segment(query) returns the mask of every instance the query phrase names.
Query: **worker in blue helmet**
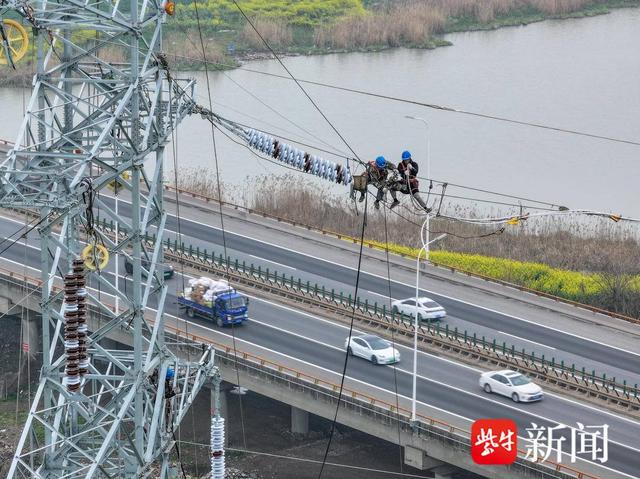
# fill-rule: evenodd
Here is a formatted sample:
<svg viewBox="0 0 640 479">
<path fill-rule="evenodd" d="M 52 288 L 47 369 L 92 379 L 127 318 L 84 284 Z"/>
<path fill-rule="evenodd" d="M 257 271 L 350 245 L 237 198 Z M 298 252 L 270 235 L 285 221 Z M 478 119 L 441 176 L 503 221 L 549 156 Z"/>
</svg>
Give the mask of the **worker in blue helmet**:
<svg viewBox="0 0 640 479">
<path fill-rule="evenodd" d="M 175 376 L 175 371 L 171 368 L 167 368 L 165 379 L 165 399 L 169 399 L 177 394 L 173 387 L 173 380 Z"/>
<path fill-rule="evenodd" d="M 401 160 L 397 168 L 399 179 L 390 189 L 391 192 L 399 191 L 404 194 L 409 194 L 414 198 L 421 208 L 428 212 L 430 211 L 419 193 L 419 183 L 417 178 L 419 167 L 417 163 L 413 160 L 410 151 L 404 150 L 401 156 Z M 391 209 L 400 203 L 394 198 L 395 202 L 391 205 Z"/>
<path fill-rule="evenodd" d="M 388 183 L 389 175 L 394 175 L 395 166 L 387 161 L 383 156 L 378 156 L 374 161 L 370 161 L 367 165 L 368 182 L 374 184 L 377 188 L 376 199 L 374 203 L 374 208 L 379 209 L 380 203 L 384 197 L 385 189 L 389 187 Z M 365 192 L 362 190 L 359 200 L 360 202 L 364 201 Z M 390 192 L 396 202 L 395 191 Z"/>
</svg>

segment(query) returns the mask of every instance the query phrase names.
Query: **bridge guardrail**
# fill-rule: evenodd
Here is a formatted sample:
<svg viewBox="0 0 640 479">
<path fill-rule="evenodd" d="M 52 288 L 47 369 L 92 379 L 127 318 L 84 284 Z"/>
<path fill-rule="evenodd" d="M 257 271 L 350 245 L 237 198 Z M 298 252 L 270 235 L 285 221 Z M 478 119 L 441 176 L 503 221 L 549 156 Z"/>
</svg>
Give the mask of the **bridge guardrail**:
<svg viewBox="0 0 640 479">
<path fill-rule="evenodd" d="M 436 262 L 429 261 L 435 266 L 462 274 L 498 284 L 566 304 L 577 307 L 596 313 L 601 314 L 636 324 L 640 324 L 640 319 L 607 310 L 583 303 L 578 302 L 516 284 L 483 275 L 478 273 Z M 181 194 L 202 200 L 208 203 L 213 202 L 252 214 L 275 220 L 281 223 L 289 224 L 293 226 L 302 227 L 310 231 L 316 231 L 324 235 L 331 236 L 343 240 L 349 240 L 358 245 L 359 240 L 347 235 L 316 227 L 300 222 L 277 216 L 270 213 L 225 201 L 220 202 L 218 199 L 182 188 L 177 188 L 173 186 L 164 184 L 163 189 L 171 191 L 176 191 Z M 383 249 L 374 243 L 365 240 L 363 244 L 372 249 Z M 0 139 L 0 144 L 15 145 L 10 141 Z M 393 253 L 403 257 L 410 257 L 401 253 Z"/>
</svg>

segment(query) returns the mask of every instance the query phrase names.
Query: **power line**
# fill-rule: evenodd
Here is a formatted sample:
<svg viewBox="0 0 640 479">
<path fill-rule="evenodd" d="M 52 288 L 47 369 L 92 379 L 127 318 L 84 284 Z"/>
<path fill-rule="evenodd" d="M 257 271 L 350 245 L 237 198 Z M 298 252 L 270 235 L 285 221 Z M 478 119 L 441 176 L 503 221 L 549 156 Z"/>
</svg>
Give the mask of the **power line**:
<svg viewBox="0 0 640 479">
<path fill-rule="evenodd" d="M 229 270 L 229 258 L 227 252 L 226 236 L 222 206 L 222 193 L 220 179 L 220 174 L 215 133 L 214 123 L 210 121 L 211 125 L 211 134 L 216 174 L 216 181 L 219 204 L 219 214 L 221 225 L 222 240 L 225 259 L 225 267 L 227 279 L 230 279 Z M 231 321 L 231 327 L 234 356 L 234 362 L 236 373 L 236 379 L 238 387 L 241 387 L 238 365 L 238 359 L 236 343 L 235 326 L 234 321 Z M 206 53 L 199 14 L 198 0 L 195 0 L 194 4 L 195 8 L 199 38 L 202 54 L 202 58 L 206 63 Z M 243 443 L 245 449 L 247 445 L 242 398 L 242 394 L 238 394 Z M 213 104 L 212 93 L 208 69 L 205 62 L 205 73 L 209 105 L 209 109 L 213 110 Z"/>
<path fill-rule="evenodd" d="M 479 239 L 502 234 L 505 230 L 504 226 L 496 230 L 485 233 L 474 235 L 462 235 L 448 231 L 435 231 L 429 230 L 429 234 L 436 235 L 445 234 L 448 236 L 454 237 L 460 239 Z M 383 200 L 382 202 L 384 207 L 390 211 L 393 214 L 397 216 L 403 220 L 417 227 L 421 227 L 421 224 L 416 222 L 409 218 L 399 213 L 397 210 L 389 208 L 387 201 Z M 373 197 L 375 197 L 374 193 L 368 191 L 367 193 Z M 445 219 L 451 219 L 447 217 L 441 216 L 439 217 Z"/>
<path fill-rule="evenodd" d="M 448 197 L 467 201 L 473 201 L 505 206 L 551 211 L 556 207 L 561 209 L 564 208 L 557 203 L 553 203 L 546 201 L 533 199 L 515 195 L 508 194 L 490 190 L 483 188 L 473 187 L 441 180 L 432 179 L 418 176 L 419 179 L 431 182 L 435 182 L 441 184 L 483 193 L 496 196 L 535 203 L 552 207 L 550 208 L 543 208 L 531 205 L 526 205 L 502 202 L 492 200 L 477 198 L 451 195 L 447 195 Z M 348 156 L 310 144 L 302 142 L 298 140 L 286 137 L 282 135 L 262 129 L 259 130 L 265 133 L 295 143 L 342 158 L 350 159 Z M 240 122 L 224 119 L 234 124 L 246 128 L 253 128 L 252 126 Z M 247 147 L 237 141 L 231 140 L 235 143 Z M 247 148 L 253 153 L 260 158 L 251 148 Z M 252 118 L 244 113 L 236 111 L 237 113 L 245 115 Z M 206 67 L 206 63 L 216 63 L 214 62 L 204 62 Z M 275 75 L 284 78 L 288 78 L 280 75 Z M 226 137 L 230 139 L 229 135 L 225 134 Z M 223 129 L 217 128 L 223 133 Z M 296 171 L 300 171 L 292 168 L 288 168 Z M 273 162 L 275 165 L 280 163 Z M 314 102 L 314 106 L 318 107 Z"/>
<path fill-rule="evenodd" d="M 33 223 L 38 220 L 38 218 L 34 218 L 33 220 L 17 229 L 15 232 L 8 236 L 4 238 L 0 241 L 0 246 L 4 244 L 4 243 L 8 241 L 16 235 L 18 235 L 22 230 L 27 228 Z M 24 235 L 20 235 L 18 239 L 19 239 Z M 28 234 L 28 232 L 27 232 L 23 234 Z"/>
<path fill-rule="evenodd" d="M 526 205 L 509 203 L 477 198 L 463 197 L 461 196 L 447 195 L 451 198 L 461 199 L 467 201 L 475 201 L 504 206 L 517 207 L 521 209 L 521 216 L 523 208 L 536 209 L 554 213 L 556 204 L 544 201 L 536 200 L 508 194 L 500 193 L 485 189 L 473 187 L 468 187 L 463 185 L 445 182 L 440 182 L 443 188 L 443 192 L 441 194 L 440 207 L 445 196 L 444 189 L 450 185 L 456 187 L 484 193 L 487 194 L 527 201 L 550 206 L 552 208 L 543 208 L 530 205 Z M 300 88 L 329 124 L 355 155 L 355 153 L 351 147 L 319 108 L 302 86 L 298 84 Z M 241 126 L 249 128 L 247 126 L 227 119 L 215 114 L 211 111 L 212 103 L 210 96 L 210 114 L 219 120 L 224 122 L 226 128 L 228 123 L 233 129 Z M 585 214 L 601 216 L 605 215 L 616 221 L 624 219 L 618 215 L 612 215 L 590 211 L 582 210 L 582 214 Z M 247 17 L 248 21 L 265 44 L 272 52 L 286 71 L 291 75 L 289 71 L 254 26 Z M 463 218 L 447 217 L 450 219 L 479 223 L 480 221 L 467 218 Z M 558 210 L 562 212 L 568 211 L 568 207 L 558 206 Z M 209 117 L 212 127 L 212 133 L 215 131 L 213 119 Z M 205 69 L 207 76 L 208 87 L 210 93 L 210 88 L 208 80 L 208 70 L 205 63 Z M 421 179 L 426 179 L 432 184 L 434 180 L 421 177 Z M 627 221 L 636 221 L 632 219 L 624 218 Z M 496 222 L 496 219 L 491 219 L 490 222 Z M 356 161 L 363 163 L 358 158 Z M 242 11 L 235 1 L 237 7 Z M 499 222 L 504 222 L 504 220 L 499 220 Z M 217 164 L 217 156 L 216 158 L 216 166 Z M 295 80 L 295 77 L 291 77 Z M 510 220 L 511 218 L 506 219 Z M 215 151 L 215 143 L 214 148 Z"/>
<path fill-rule="evenodd" d="M 344 137 L 332 123 L 311 97 L 284 64 L 278 56 L 245 13 L 236 0 L 232 0 L 235 6 L 283 68 L 333 130 L 336 134 L 359 161 L 359 157 Z M 318 476 L 318 479 L 320 479 L 327 461 L 332 439 L 334 435 L 344 384 L 349 356 L 347 347 L 345 354 L 344 366 L 341 377 L 341 382 L 339 392 L 338 401 L 331 427 L 331 431 Z M 365 209 L 363 217 L 360 247 L 354 293 L 357 297 L 359 286 L 363 252 L 364 237 L 367 221 L 367 201 L 365 201 Z M 356 308 L 354 303 L 349 330 L 348 343 L 350 343 L 354 325 Z"/>
<path fill-rule="evenodd" d="M 553 207 L 558 207 L 561 206 L 557 203 L 552 203 L 544 201 L 513 195 L 480 188 L 476 187 L 472 187 L 464 185 L 454 183 L 447 181 L 432 179 L 427 178 L 418 176 L 418 178 L 427 181 L 432 181 L 443 185 L 444 184 L 455 187 L 497 196 L 536 203 L 545 205 Z"/>
<path fill-rule="evenodd" d="M 311 148 L 315 150 L 330 154 L 340 158 L 350 159 L 352 158 L 348 156 L 335 151 L 324 149 L 320 147 L 306 143 L 272 132 L 259 128 L 260 131 L 285 140 L 290 141 L 297 144 Z M 233 121 L 233 123 L 246 128 L 253 128 L 252 126 L 237 121 Z"/>
<path fill-rule="evenodd" d="M 277 54 L 257 29 L 254 24 L 245 13 L 236 0 L 232 0 L 234 4 L 248 23 L 256 33 L 267 48 L 278 62 L 307 98 L 336 134 L 343 142 L 355 157 L 359 160 L 359 157 L 344 137 L 327 117 L 322 110 L 308 93 L 297 79 L 285 65 Z"/>
<path fill-rule="evenodd" d="M 18 242 L 22 237 L 26 237 L 30 232 L 36 228 L 51 216 L 52 216 L 52 213 L 46 216 L 45 216 L 38 221 L 27 229 L 24 233 L 16 238 L 10 242 L 10 244 L 0 251 L 0 256 L 6 251 Z M 14 236 L 19 233 L 23 229 L 27 226 L 25 225 L 17 231 L 7 238 L 4 239 L 0 244 L 4 244 L 9 238 Z"/>
<path fill-rule="evenodd" d="M 390 259 L 388 233 L 387 214 L 387 210 L 383 209 L 384 217 L 385 252 L 385 256 L 387 273 L 387 282 L 388 302 L 389 310 L 392 311 L 392 292 L 390 268 Z M 397 421 L 398 447 L 400 472 L 403 472 L 403 467 L 404 463 L 403 452 L 401 437 L 401 428 L 400 421 Z M 397 374 L 397 362 L 394 362 L 393 367 L 395 400 L 396 410 L 400 411 Z M 395 337 L 395 328 L 391 328 L 391 334 L 393 354 L 395 355 L 396 338 Z"/>
<path fill-rule="evenodd" d="M 289 118 L 267 103 L 237 81 L 224 71 L 220 72 L 236 86 L 279 117 L 326 146 L 331 147 L 333 146 L 310 131 L 301 126 Z M 191 38 L 187 36 L 188 41 L 195 47 L 195 45 Z M 240 113 L 246 116 L 251 118 L 251 116 L 244 113 Z M 332 153 L 337 156 L 341 156 L 340 154 Z M 262 120 L 256 119 L 259 121 L 264 121 Z"/>
<path fill-rule="evenodd" d="M 294 135 L 298 135 L 302 138 L 304 138 L 303 136 L 290 130 L 285 129 L 279 126 L 252 115 L 246 113 L 230 106 L 222 103 L 218 101 L 214 101 L 218 106 L 255 121 L 260 122 L 273 128 L 279 129 L 287 134 Z M 351 158 L 343 153 L 325 149 L 279 134 L 272 131 L 268 131 L 260 128 L 260 131 L 271 135 L 283 139 L 320 151 L 333 155 L 340 158 Z M 252 128 L 254 127 L 238 122 L 234 122 L 240 125 L 248 128 Z M 325 143 L 330 147 L 333 147 L 329 143 L 322 141 L 323 145 Z M 309 140 L 305 138 L 305 141 Z"/>
<path fill-rule="evenodd" d="M 558 127 L 532 122 L 462 109 L 409 99 L 352 88 L 311 80 L 295 79 L 282 75 L 238 66 L 238 70 L 282 79 L 290 81 L 293 79 L 298 84 L 303 83 L 346 92 L 392 101 L 404 103 L 442 111 L 454 113 L 524 126 L 597 139 L 636 146 L 640 146 L 640 141 L 626 139 L 585 132 L 578 130 Z M 173 56 L 194 61 L 202 61 L 188 56 L 173 54 Z M 221 66 L 230 67 L 231 65 L 218 62 L 211 62 L 209 63 Z"/>
</svg>

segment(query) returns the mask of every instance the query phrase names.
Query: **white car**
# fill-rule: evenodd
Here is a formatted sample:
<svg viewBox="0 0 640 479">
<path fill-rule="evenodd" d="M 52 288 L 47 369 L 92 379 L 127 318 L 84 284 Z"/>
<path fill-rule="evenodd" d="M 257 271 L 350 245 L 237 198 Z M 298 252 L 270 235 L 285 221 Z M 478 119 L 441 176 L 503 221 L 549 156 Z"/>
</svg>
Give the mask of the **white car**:
<svg viewBox="0 0 640 479">
<path fill-rule="evenodd" d="M 368 360 L 375 364 L 388 364 L 395 363 L 400 361 L 400 352 L 392 346 L 389 342 L 375 335 L 367 334 L 359 336 L 352 336 L 350 340 L 346 337 L 345 344 L 345 348 L 347 348 L 348 354 L 354 356 L 358 356 Z"/>
<path fill-rule="evenodd" d="M 542 389 L 525 376 L 518 372 L 510 370 L 504 370 L 500 371 L 491 371 L 481 374 L 479 381 L 479 385 L 488 393 L 497 393 L 509 397 L 515 402 L 530 402 L 542 400 L 544 395 Z"/>
<path fill-rule="evenodd" d="M 446 312 L 444 308 L 430 298 L 424 297 L 419 297 L 416 305 L 415 297 L 401 300 L 396 300 L 392 302 L 392 308 L 395 313 L 399 312 L 414 318 L 417 313 L 419 321 L 428 320 L 432 320 L 436 321 L 440 320 L 446 316 Z"/>
</svg>

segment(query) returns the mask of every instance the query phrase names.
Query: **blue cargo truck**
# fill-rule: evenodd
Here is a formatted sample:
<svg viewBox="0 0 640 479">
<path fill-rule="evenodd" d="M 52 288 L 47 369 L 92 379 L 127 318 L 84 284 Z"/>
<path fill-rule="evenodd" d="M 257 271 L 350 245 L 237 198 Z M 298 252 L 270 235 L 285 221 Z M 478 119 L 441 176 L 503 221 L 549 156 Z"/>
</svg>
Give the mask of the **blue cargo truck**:
<svg viewBox="0 0 640 479">
<path fill-rule="evenodd" d="M 220 327 L 227 325 L 239 325 L 248 319 L 248 307 L 249 299 L 234 289 L 232 288 L 215 293 L 211 299 L 210 305 L 203 302 L 199 302 L 189 298 L 183 293 L 178 296 L 178 304 L 185 309 L 188 317 L 192 318 L 198 316 L 214 322 Z"/>
</svg>

